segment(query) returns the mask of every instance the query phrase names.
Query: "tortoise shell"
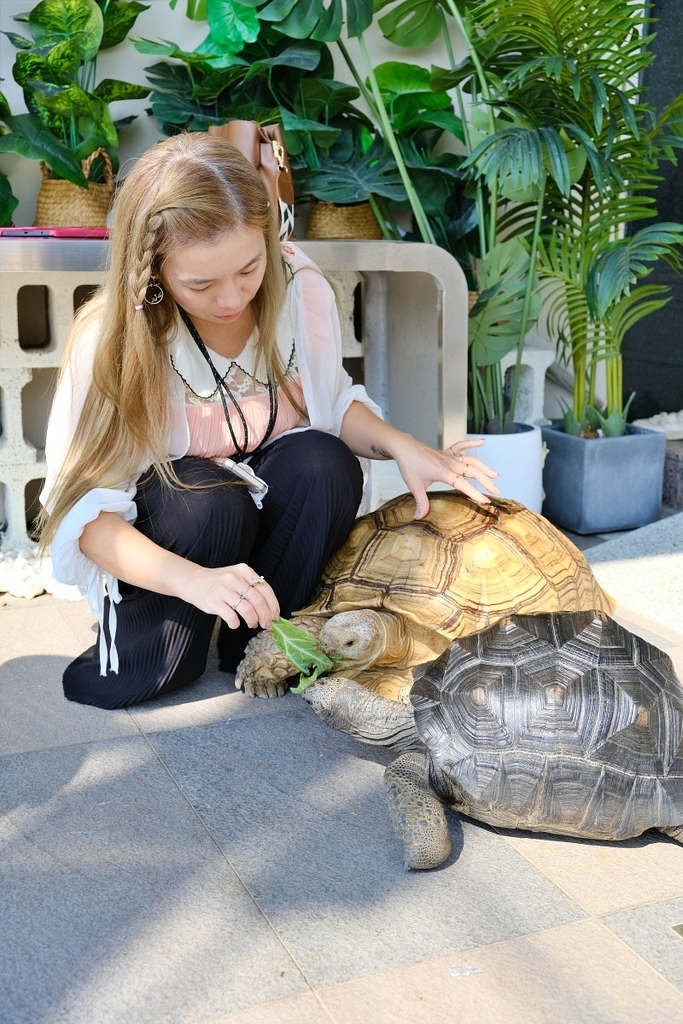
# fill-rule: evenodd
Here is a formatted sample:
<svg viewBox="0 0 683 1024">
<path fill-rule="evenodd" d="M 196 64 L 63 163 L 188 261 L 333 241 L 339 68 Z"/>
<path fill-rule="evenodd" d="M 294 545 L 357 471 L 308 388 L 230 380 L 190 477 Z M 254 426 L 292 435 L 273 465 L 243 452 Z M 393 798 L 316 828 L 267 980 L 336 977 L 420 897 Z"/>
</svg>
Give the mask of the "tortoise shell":
<svg viewBox="0 0 683 1024">
<path fill-rule="evenodd" d="M 475 636 L 460 639 L 425 669 L 410 693 L 419 734 L 429 747 L 435 769 L 433 784 L 442 799 L 475 818 L 494 825 L 602 839 L 627 839 L 653 827 L 664 828 L 683 824 L 683 690 L 668 655 L 605 616 L 582 613 L 514 617 Z"/>
<path fill-rule="evenodd" d="M 430 493 L 430 513 L 421 521 L 414 521 L 414 497 L 410 494 L 402 495 L 356 521 L 347 540 L 327 564 L 318 590 L 304 611 L 325 614 L 367 608 L 396 612 L 423 628 L 435 630 L 448 640 L 479 631 L 510 615 L 589 610 L 612 612 L 613 604 L 596 581 L 582 553 L 546 519 L 512 500 L 496 499 L 482 506 L 455 492 Z"/>
</svg>

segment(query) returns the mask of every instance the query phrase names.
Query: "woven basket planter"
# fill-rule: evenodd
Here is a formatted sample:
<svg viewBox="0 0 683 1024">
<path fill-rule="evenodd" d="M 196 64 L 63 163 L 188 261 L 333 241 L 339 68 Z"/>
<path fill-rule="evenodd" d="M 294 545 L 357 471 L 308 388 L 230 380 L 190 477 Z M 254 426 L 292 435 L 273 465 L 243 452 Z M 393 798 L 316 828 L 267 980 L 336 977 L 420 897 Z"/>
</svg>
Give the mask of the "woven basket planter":
<svg viewBox="0 0 683 1024">
<path fill-rule="evenodd" d="M 101 183 L 89 182 L 87 190 L 69 181 L 49 178 L 49 168 L 41 162 L 43 178 L 37 201 L 34 226 L 45 226 L 102 227 L 106 225 L 114 190 L 114 178 L 112 165 L 108 153 L 103 149 L 94 151 L 82 165 L 85 176 L 89 180 L 92 163 L 99 156 L 103 157 L 105 165 L 105 181 Z"/>
<path fill-rule="evenodd" d="M 311 203 L 310 215 L 306 235 L 310 239 L 383 239 L 383 232 L 369 203 L 365 202 L 347 205 L 337 205 L 313 199 Z"/>
</svg>

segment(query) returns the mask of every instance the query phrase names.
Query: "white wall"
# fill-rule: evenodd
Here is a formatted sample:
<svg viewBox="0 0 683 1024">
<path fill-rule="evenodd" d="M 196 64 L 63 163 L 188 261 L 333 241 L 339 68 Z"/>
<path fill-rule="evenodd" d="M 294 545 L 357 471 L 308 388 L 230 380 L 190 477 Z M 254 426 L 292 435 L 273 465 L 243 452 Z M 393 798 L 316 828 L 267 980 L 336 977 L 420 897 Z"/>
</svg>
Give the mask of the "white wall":
<svg viewBox="0 0 683 1024">
<path fill-rule="evenodd" d="M 175 10 L 171 10 L 168 0 L 146 0 L 150 8 L 140 14 L 130 35 L 134 38 L 146 38 L 154 40 L 173 40 L 190 51 L 205 37 L 207 30 L 206 22 L 193 22 L 185 17 L 186 0 L 179 0 Z M 27 160 L 13 154 L 0 154 L 0 169 L 7 174 L 19 203 L 13 219 L 16 225 L 30 225 L 34 220 L 36 198 L 40 185 L 40 167 L 37 161 Z M 144 113 L 149 101 L 135 100 L 113 104 L 112 109 L 115 119 L 137 113 L 137 121 L 122 130 L 120 138 L 120 154 L 122 168 L 161 137 L 153 117 Z M 148 86 L 144 69 L 162 58 L 141 54 L 127 42 L 98 55 L 98 78 L 111 77 Z M 367 42 L 374 65 L 389 60 L 401 60 L 428 66 L 432 63 L 446 65 L 445 47 L 436 44 L 425 50 L 409 50 L 396 47 L 385 40 L 375 27 L 367 33 Z M 8 100 L 12 114 L 25 113 L 22 91 L 12 78 L 12 68 L 17 51 L 4 34 L 0 36 L 0 89 Z M 28 36 L 29 32 L 24 25 L 13 20 L 15 15 L 29 11 L 36 4 L 31 0 L 0 0 L 0 32 L 10 32 Z M 340 56 L 335 71 L 340 80 L 353 81 Z M 350 40 L 349 49 L 355 61 L 357 54 L 357 45 Z"/>
</svg>

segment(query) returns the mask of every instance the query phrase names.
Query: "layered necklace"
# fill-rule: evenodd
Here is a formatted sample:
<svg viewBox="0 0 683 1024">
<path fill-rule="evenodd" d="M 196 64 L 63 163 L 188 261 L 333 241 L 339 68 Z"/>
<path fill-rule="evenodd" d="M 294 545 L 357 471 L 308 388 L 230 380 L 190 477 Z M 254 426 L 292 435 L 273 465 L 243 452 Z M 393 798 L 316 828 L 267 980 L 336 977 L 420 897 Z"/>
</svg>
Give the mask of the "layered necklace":
<svg viewBox="0 0 683 1024">
<path fill-rule="evenodd" d="M 248 455 L 252 455 L 259 451 L 271 435 L 275 425 L 278 409 L 277 385 L 268 375 L 267 379 L 267 385 L 269 397 L 269 418 L 265 433 L 257 445 L 250 452 L 249 447 L 249 432 L 247 422 L 239 403 L 233 394 L 213 362 L 206 346 L 190 317 L 182 308 L 178 307 L 180 315 L 196 345 L 210 368 L 221 400 L 226 421 L 235 451 L 233 461 L 240 462 Z M 229 414 L 228 401 L 232 404 L 241 422 L 243 433 L 243 445 L 238 442 Z"/>
</svg>

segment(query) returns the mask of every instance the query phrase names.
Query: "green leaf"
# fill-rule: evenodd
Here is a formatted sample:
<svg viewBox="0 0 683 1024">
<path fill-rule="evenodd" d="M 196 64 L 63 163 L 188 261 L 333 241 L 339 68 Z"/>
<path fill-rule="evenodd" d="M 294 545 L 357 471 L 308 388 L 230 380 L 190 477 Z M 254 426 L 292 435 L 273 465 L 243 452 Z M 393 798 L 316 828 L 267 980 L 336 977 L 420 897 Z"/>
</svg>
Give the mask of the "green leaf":
<svg viewBox="0 0 683 1024">
<path fill-rule="evenodd" d="M 79 162 L 76 161 L 69 149 L 60 143 L 53 133 L 31 114 L 22 114 L 5 118 L 5 122 L 10 129 L 10 133 L 0 137 L 0 152 L 15 152 L 29 159 L 44 161 L 58 176 L 86 188 L 87 183 Z"/>
<path fill-rule="evenodd" d="M 318 148 L 329 149 L 340 135 L 340 129 L 311 120 L 299 117 L 284 109 L 282 109 L 282 125 L 286 135 L 296 135 L 309 136 Z"/>
<path fill-rule="evenodd" d="M 401 0 L 393 9 L 378 19 L 378 24 L 385 38 L 396 45 L 414 49 L 428 46 L 439 36 L 443 23 L 442 13 L 436 0 Z M 387 7 L 387 3 L 375 4 L 375 9 Z"/>
<path fill-rule="evenodd" d="M 216 42 L 225 48 L 237 53 L 244 47 L 245 43 L 255 41 L 259 34 L 260 23 L 257 15 L 253 9 L 233 0 L 208 0 L 207 9 L 207 17 L 209 28 L 209 36 L 207 42 L 212 43 Z"/>
<path fill-rule="evenodd" d="M 12 226 L 12 216 L 18 204 L 18 200 L 13 194 L 9 180 L 5 174 L 0 171 L 0 227 Z"/>
<path fill-rule="evenodd" d="M 317 45 L 303 42 L 289 46 L 274 56 L 253 61 L 246 75 L 245 80 L 256 75 L 275 67 L 288 67 L 314 71 L 320 63 L 320 50 Z"/>
<path fill-rule="evenodd" d="M 6 116 L 11 115 L 11 110 L 8 102 L 6 98 L 2 92 L 0 92 L 0 120 L 4 120 Z"/>
<path fill-rule="evenodd" d="M 516 348 L 519 340 L 527 278 L 531 271 L 529 255 L 519 238 L 494 245 L 482 262 L 480 277 L 481 293 L 477 302 L 470 313 L 468 329 L 471 362 L 477 366 L 490 366 L 498 363 L 509 352 Z M 533 297 L 527 330 L 532 326 L 539 314 L 541 306 L 541 296 L 536 293 Z"/>
<path fill-rule="evenodd" d="M 14 47 L 18 49 L 25 50 L 32 49 L 34 44 L 32 40 L 26 38 L 15 33 L 7 32 L 3 32 L 2 34 L 6 35 Z"/>
<path fill-rule="evenodd" d="M 66 86 L 54 86 L 47 83 L 32 82 L 36 97 L 50 111 L 66 119 L 75 117 L 81 139 L 93 134 L 99 137 L 109 146 L 115 149 L 118 145 L 118 137 L 107 104 L 94 95 L 89 93 L 72 83 Z"/>
<path fill-rule="evenodd" d="M 290 691 L 299 694 L 322 674 L 331 670 L 338 659 L 332 659 L 317 648 L 316 639 L 306 630 L 282 618 L 276 618 L 270 623 L 275 643 L 293 667 L 300 672 L 300 683 Z"/>
<path fill-rule="evenodd" d="M 650 272 L 649 264 L 653 264 L 662 258 L 679 270 L 683 269 L 679 248 L 683 243 L 683 224 L 672 222 L 661 222 L 643 228 L 632 235 L 612 242 L 598 258 L 589 282 L 589 292 L 597 317 L 602 317 L 611 305 L 630 290 L 637 281 Z"/>
<path fill-rule="evenodd" d="M 394 159 L 383 153 L 379 139 L 364 155 L 356 152 L 345 163 L 338 163 L 333 160 L 325 161 L 319 171 L 310 170 L 301 172 L 295 175 L 298 190 L 303 194 L 312 195 L 321 200 L 338 204 L 350 204 L 364 201 L 375 195 L 398 201 L 406 200 L 405 188 Z"/>
<path fill-rule="evenodd" d="M 92 60 L 97 54 L 102 40 L 104 23 L 102 12 L 95 0 L 41 0 L 30 12 L 29 23 L 34 39 L 39 46 L 53 46 L 62 41 L 72 39 L 77 42 L 81 56 L 84 61 Z"/>
<path fill-rule="evenodd" d="M 373 0 L 270 0 L 263 5 L 263 0 L 245 0 L 248 6 L 259 8 L 260 21 L 271 22 L 276 25 L 281 33 L 291 38 L 304 39 L 310 38 L 325 42 L 337 41 L 340 37 L 345 23 L 347 35 L 352 38 L 359 35 L 370 26 L 373 16 Z"/>
<path fill-rule="evenodd" d="M 108 103 L 121 100 L 146 98 L 150 92 L 149 87 L 134 84 L 112 79 L 103 79 L 96 87 L 93 94 L 99 99 L 108 104 Z"/>
<path fill-rule="evenodd" d="M 121 43 L 125 40 L 136 21 L 139 14 L 148 9 L 150 5 L 146 5 L 133 0 L 111 0 L 106 6 L 102 7 L 103 13 L 103 33 L 99 49 L 103 50 L 111 48 Z"/>
</svg>

